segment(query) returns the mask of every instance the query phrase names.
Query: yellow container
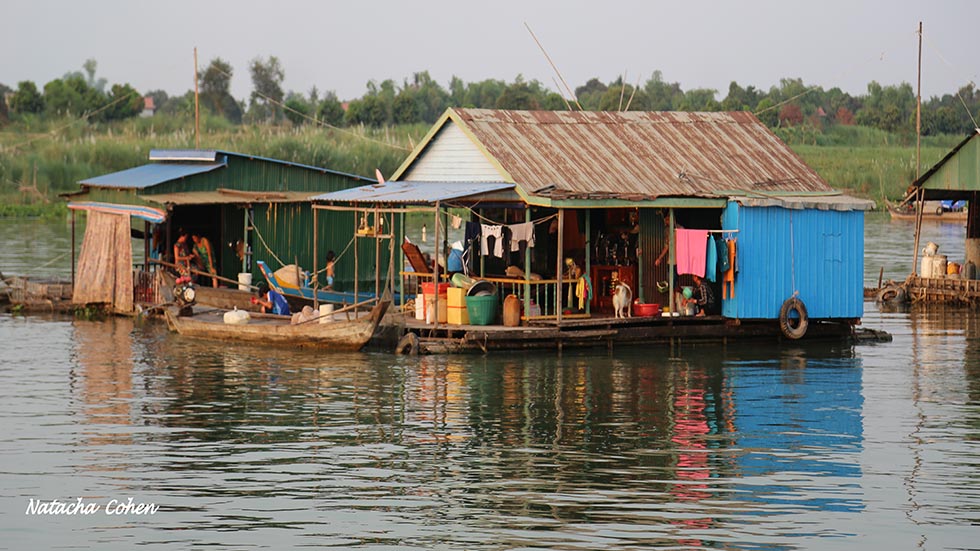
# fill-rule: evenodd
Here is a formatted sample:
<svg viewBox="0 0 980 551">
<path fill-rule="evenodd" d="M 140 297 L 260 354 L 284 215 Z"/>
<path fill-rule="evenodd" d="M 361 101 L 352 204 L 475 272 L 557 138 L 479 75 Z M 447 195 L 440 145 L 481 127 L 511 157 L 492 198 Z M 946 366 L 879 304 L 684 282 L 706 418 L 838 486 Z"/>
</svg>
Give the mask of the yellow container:
<svg viewBox="0 0 980 551">
<path fill-rule="evenodd" d="M 465 300 L 466 294 L 466 290 L 462 288 L 450 287 L 447 292 L 447 319 L 449 324 L 458 325 L 462 325 L 469 324 L 469 318 Z"/>
</svg>

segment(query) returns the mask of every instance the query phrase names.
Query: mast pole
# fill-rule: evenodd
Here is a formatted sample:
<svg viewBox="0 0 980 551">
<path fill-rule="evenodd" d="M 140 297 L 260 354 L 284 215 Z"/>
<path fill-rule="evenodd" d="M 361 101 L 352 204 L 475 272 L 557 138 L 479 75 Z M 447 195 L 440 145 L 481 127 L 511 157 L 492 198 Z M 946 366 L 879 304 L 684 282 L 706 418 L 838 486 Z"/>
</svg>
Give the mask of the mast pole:
<svg viewBox="0 0 980 551">
<path fill-rule="evenodd" d="M 921 67 L 922 35 L 922 23 L 920 20 L 918 32 L 918 56 L 917 79 L 917 95 L 916 128 L 917 141 L 916 152 L 916 181 L 918 181 L 920 174 L 921 106 Z M 918 276 L 918 255 L 925 194 L 920 184 L 917 194 L 918 201 L 917 202 L 916 221 L 914 237 L 913 264 L 911 273 Z"/>
<path fill-rule="evenodd" d="M 194 51 L 194 78 L 195 100 L 195 148 L 200 150 L 200 127 L 199 104 L 198 75 L 198 68 L 197 49 L 195 46 Z"/>
</svg>

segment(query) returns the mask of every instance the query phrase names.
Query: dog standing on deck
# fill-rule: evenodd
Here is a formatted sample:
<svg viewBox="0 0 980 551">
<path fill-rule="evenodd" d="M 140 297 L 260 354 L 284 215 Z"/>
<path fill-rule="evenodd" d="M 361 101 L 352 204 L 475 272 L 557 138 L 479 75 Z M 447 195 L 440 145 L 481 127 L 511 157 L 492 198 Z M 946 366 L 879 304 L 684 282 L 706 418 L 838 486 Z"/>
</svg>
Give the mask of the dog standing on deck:
<svg viewBox="0 0 980 551">
<path fill-rule="evenodd" d="M 630 287 L 624 282 L 620 282 L 616 284 L 614 293 L 612 298 L 612 302 L 616 318 L 632 317 L 632 292 Z"/>
</svg>

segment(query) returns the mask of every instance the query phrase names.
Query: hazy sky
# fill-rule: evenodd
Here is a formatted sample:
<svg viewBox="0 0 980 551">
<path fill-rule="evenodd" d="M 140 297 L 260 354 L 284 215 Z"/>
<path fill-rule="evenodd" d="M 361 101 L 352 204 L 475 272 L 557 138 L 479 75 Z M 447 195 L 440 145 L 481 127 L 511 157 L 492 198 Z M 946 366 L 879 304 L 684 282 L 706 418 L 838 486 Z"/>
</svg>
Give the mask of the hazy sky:
<svg viewBox="0 0 980 551">
<path fill-rule="evenodd" d="M 697 0 L 659 2 L 499 0 L 478 2 L 411 0 L 393 1 L 359 0 L 332 1 L 178 0 L 150 2 L 135 0 L 7 0 L 0 5 L 0 82 L 14 88 L 22 79 L 42 84 L 79 69 L 89 57 L 98 61 L 97 75 L 113 83 L 127 82 L 142 92 L 161 88 L 173 96 L 193 88 L 193 49 L 197 47 L 201 70 L 215 57 L 222 57 L 234 67 L 232 94 L 246 100 L 252 88 L 247 67 L 251 59 L 276 55 L 285 70 L 284 89 L 306 93 L 313 87 L 335 91 L 342 100 L 363 95 L 367 81 L 392 79 L 398 84 L 423 69 L 445 87 L 454 74 L 468 82 L 491 78 L 512 81 L 519 74 L 557 90 L 554 73 L 523 24 L 530 25 L 573 90 L 593 76 L 607 83 L 625 73 L 628 83 L 645 82 L 655 69 L 684 89 L 714 88 L 722 100 L 732 80 L 766 90 L 785 77 L 803 79 L 805 83 L 861 94 L 872 79 L 884 84 L 916 83 L 916 28 L 920 20 L 924 23 L 923 97 L 951 93 L 968 82 L 979 80 L 980 59 L 971 43 L 980 14 L 980 0 L 934 1 L 709 1 Z"/>
</svg>

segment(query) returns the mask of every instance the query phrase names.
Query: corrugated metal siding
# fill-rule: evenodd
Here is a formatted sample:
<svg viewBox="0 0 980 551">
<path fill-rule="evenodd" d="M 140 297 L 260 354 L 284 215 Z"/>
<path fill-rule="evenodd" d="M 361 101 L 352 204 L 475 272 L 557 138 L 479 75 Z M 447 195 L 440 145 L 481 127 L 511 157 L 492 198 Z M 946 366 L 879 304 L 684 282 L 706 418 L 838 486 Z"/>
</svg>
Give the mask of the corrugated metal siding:
<svg viewBox="0 0 980 551">
<path fill-rule="evenodd" d="M 863 315 L 863 292 L 864 214 L 860 211 L 793 210 L 776 207 L 745 207 L 731 201 L 723 214 L 723 229 L 739 229 L 736 235 L 738 271 L 735 280 L 735 299 L 723 300 L 723 315 L 733 318 L 756 319 L 777 319 L 783 302 L 797 289 L 811 319 L 858 318 Z"/>
<path fill-rule="evenodd" d="M 294 191 L 327 192 L 366 184 L 374 180 L 355 178 L 330 172 L 323 172 L 308 168 L 288 164 L 238 157 L 229 157 L 227 168 L 197 175 L 185 179 L 165 182 L 145 190 L 146 194 L 156 194 L 195 191 L 214 191 L 220 188 L 259 192 L 266 191 Z"/>
<path fill-rule="evenodd" d="M 454 109 L 454 117 L 467 127 L 494 158 L 527 193 L 551 184 L 557 188 L 550 195 L 554 198 L 597 197 L 654 198 L 662 196 L 686 196 L 713 197 L 719 192 L 746 191 L 784 192 L 832 192 L 831 188 L 787 146 L 752 114 L 743 112 L 716 113 L 650 112 L 563 112 Z M 431 150 L 421 157 L 432 157 Z"/>
<path fill-rule="evenodd" d="M 447 121 L 430 143 L 427 150 L 399 180 L 406 181 L 429 181 L 433 182 L 448 181 L 497 182 L 502 180 L 504 175 L 488 160 L 484 154 L 465 134 L 461 128 L 452 121 Z"/>
<path fill-rule="evenodd" d="M 975 191 L 980 190 L 980 146 L 980 140 L 973 140 L 954 155 L 949 162 L 943 164 L 925 184 L 927 190 L 944 190 Z"/>
<path fill-rule="evenodd" d="M 661 211 L 657 209 L 639 209 L 640 219 L 639 247 L 642 252 L 642 285 L 643 296 L 639 297 L 645 302 L 668 305 L 667 294 L 657 292 L 656 282 L 668 280 L 668 264 L 666 260 L 659 266 L 654 266 L 654 262 L 662 251 L 667 241 L 665 228 Z"/>
</svg>

